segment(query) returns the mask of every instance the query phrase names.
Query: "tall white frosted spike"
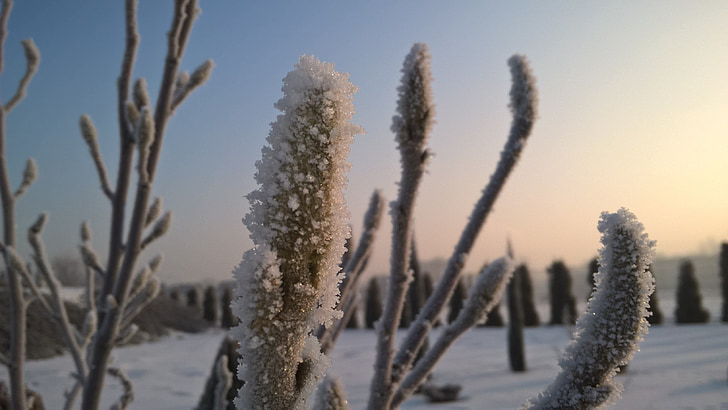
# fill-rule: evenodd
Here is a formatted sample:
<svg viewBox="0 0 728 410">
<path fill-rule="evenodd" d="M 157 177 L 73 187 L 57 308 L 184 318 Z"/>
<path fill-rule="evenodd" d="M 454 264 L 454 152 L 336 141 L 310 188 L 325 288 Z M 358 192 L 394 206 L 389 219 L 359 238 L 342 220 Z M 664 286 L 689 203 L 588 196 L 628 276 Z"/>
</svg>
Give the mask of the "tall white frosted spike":
<svg viewBox="0 0 728 410">
<path fill-rule="evenodd" d="M 328 360 L 321 354 L 318 340 L 310 335 L 320 324 L 328 324 L 342 313 L 334 309 L 338 300 L 339 265 L 348 233 L 349 214 L 344 199 L 349 148 L 354 135 L 361 132 L 361 128 L 350 123 L 354 110 L 352 99 L 357 89 L 349 80 L 348 75 L 335 71 L 333 64 L 322 62 L 312 56 L 302 56 L 294 69 L 283 80 L 283 96 L 275 105 L 282 113 L 272 125 L 261 159 L 256 165 L 259 188 L 247 195 L 252 211 L 243 219 L 255 247 L 246 252 L 234 273 L 237 281 L 235 311 L 241 323 L 230 332 L 241 344 L 240 352 L 245 359 L 238 375 L 245 383 L 236 401 L 237 408 L 256 409 L 291 409 L 306 408 L 306 400 L 328 368 Z"/>
</svg>

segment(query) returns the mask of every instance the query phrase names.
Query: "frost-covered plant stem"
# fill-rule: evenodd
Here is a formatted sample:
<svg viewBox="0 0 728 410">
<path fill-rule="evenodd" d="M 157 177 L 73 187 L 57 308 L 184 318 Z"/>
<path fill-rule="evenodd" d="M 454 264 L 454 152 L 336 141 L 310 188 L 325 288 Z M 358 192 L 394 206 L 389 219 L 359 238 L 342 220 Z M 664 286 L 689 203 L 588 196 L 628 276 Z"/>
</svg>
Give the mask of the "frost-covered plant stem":
<svg viewBox="0 0 728 410">
<path fill-rule="evenodd" d="M 306 409 L 306 400 L 328 368 L 328 359 L 321 354 L 318 339 L 312 334 L 321 324 L 330 325 L 341 313 L 334 310 L 338 301 L 339 266 L 348 232 L 348 219 L 343 192 L 349 165 L 346 160 L 353 137 L 361 129 L 349 122 L 353 114 L 352 98 L 357 89 L 348 79 L 348 75 L 336 72 L 333 64 L 324 63 L 311 56 L 302 56 L 294 69 L 284 79 L 283 96 L 275 105 L 282 112 L 273 124 L 257 168 L 256 180 L 260 187 L 248 195 L 252 210 L 244 219 L 254 244 L 234 273 L 237 281 L 235 311 L 241 323 L 230 331 L 239 342 L 243 360 L 238 377 L 245 382 L 236 401 L 237 408 L 254 409 Z"/>
<path fill-rule="evenodd" d="M 315 410 L 349 410 L 348 400 L 341 381 L 340 379 L 328 375 L 321 384 L 316 395 L 316 402 L 313 408 Z"/>
<path fill-rule="evenodd" d="M 26 170 L 23 182 L 14 194 L 12 190 L 8 172 L 6 154 L 6 116 L 25 96 L 27 88 L 39 65 L 40 55 L 32 39 L 21 41 L 25 51 L 26 63 L 26 71 L 19 84 L 15 95 L 4 106 L 0 100 L 0 199 L 2 204 L 3 220 L 3 248 L 8 247 L 14 249 L 16 245 L 15 216 L 15 207 L 16 201 L 33 181 L 35 168 L 34 162 L 29 161 Z M 10 384 L 11 410 L 25 410 L 27 406 L 25 394 L 24 369 L 26 330 L 26 316 L 27 302 L 24 297 L 21 273 L 13 266 L 7 265 L 9 314 L 10 320 L 10 349 L 7 355 L 2 354 L 7 364 Z M 0 74 L 4 67 L 4 47 L 8 32 L 8 23 L 13 4 L 13 0 L 3 0 L 0 16 Z"/>
<path fill-rule="evenodd" d="M 392 401 L 392 407 L 396 408 L 405 400 L 413 394 L 416 389 L 432 371 L 449 347 L 454 343 L 457 338 L 477 324 L 477 322 L 486 320 L 488 312 L 500 301 L 504 289 L 512 275 L 514 266 L 512 260 L 508 257 L 503 257 L 488 265 L 480 274 L 475 284 L 471 287 L 469 296 L 455 321 L 445 328 L 436 342 L 417 363 L 404 379 L 398 389 Z"/>
<path fill-rule="evenodd" d="M 392 362 L 394 354 L 395 334 L 398 327 L 411 276 L 408 267 L 410 240 L 412 236 L 412 214 L 419 184 L 430 155 L 425 147 L 434 121 L 434 104 L 432 100 L 431 76 L 429 47 L 423 43 L 415 43 L 403 64 L 401 84 L 399 88 L 398 115 L 393 118 L 392 129 L 395 133 L 401 157 L 402 173 L 399 186 L 398 199 L 391 204 L 392 227 L 392 244 L 389 283 L 382 316 L 377 325 L 377 349 L 368 407 L 371 410 L 387 409 L 393 393 L 391 381 Z"/>
<path fill-rule="evenodd" d="M 538 409 L 593 408 L 608 404 L 619 396 L 621 387 L 614 379 L 619 367 L 629 363 L 648 328 L 647 319 L 650 294 L 654 291 L 654 279 L 648 267 L 654 256 L 655 242 L 649 239 L 642 224 L 625 207 L 614 213 L 602 213 L 598 226 L 603 246 L 599 256 L 599 268 L 596 278 L 597 287 L 585 313 L 576 324 L 573 341 L 568 346 L 559 364 L 562 370 L 553 383 L 534 401 L 527 403 L 529 407 Z"/>
<path fill-rule="evenodd" d="M 84 387 L 82 409 L 87 410 L 97 409 L 111 353 L 123 329 L 124 319 L 129 317 L 125 311 L 136 264 L 142 248 L 165 232 L 156 229 L 144 240 L 144 229 L 148 224 L 147 217 L 157 162 L 160 154 L 167 123 L 177 106 L 172 104 L 175 93 L 190 92 L 182 89 L 201 85 L 209 75 L 213 65 L 210 60 L 202 64 L 194 84 L 182 84 L 177 81 L 180 64 L 198 8 L 196 0 L 175 0 L 172 25 L 168 34 L 168 43 L 162 79 L 153 115 L 151 103 L 143 80 L 137 80 L 130 99 L 131 78 L 139 42 L 137 27 L 137 0 L 126 0 L 125 5 L 126 41 L 121 71 L 117 84 L 118 98 L 117 102 L 120 150 L 116 186 L 112 193 L 105 176 L 105 168 L 94 148 L 95 136 L 88 133 L 93 127 L 87 115 L 81 118 L 81 130 L 91 152 L 105 195 L 111 199 L 112 206 L 108 256 L 101 289 L 97 302 L 99 326 L 92 343 L 89 358 L 90 371 Z M 125 216 L 136 148 L 138 151 L 138 180 L 129 223 L 125 225 Z M 160 228 L 169 227 L 168 222 L 159 221 Z M 148 294 L 153 298 L 154 294 L 153 288 Z"/>
<path fill-rule="evenodd" d="M 79 334 L 70 322 L 60 291 L 62 286 L 53 273 L 46 254 L 44 245 L 40 236 L 48 215 L 43 213 L 28 231 L 28 240 L 33 250 L 33 258 L 36 265 L 48 285 L 51 294 L 51 298 L 53 305 L 53 310 L 48 312 L 49 316 L 54 319 L 61 331 L 72 356 L 77 373 L 76 377 L 81 381 L 85 381 L 88 372 L 88 368 L 83 353 L 87 343 L 83 335 Z M 44 300 L 44 296 L 38 294 L 39 300 Z M 87 311 L 87 314 L 96 314 Z M 42 305 L 48 306 L 47 302 Z"/>
<path fill-rule="evenodd" d="M 345 283 L 342 287 L 338 307 L 343 313 L 342 317 L 334 320 L 333 325 L 328 327 L 320 326 L 316 335 L 319 339 L 322 353 L 329 354 L 339 336 L 351 318 L 357 298 L 359 279 L 366 266 L 384 211 L 384 198 L 378 189 L 371 195 L 369 206 L 364 216 L 364 228 L 355 251 L 344 268 Z"/>
<path fill-rule="evenodd" d="M 476 205 L 447 265 L 444 273 L 433 293 L 416 319 L 412 324 L 393 362 L 392 382 L 397 384 L 412 364 L 416 353 L 422 345 L 433 325 L 433 321 L 438 317 L 457 285 L 464 264 L 478 234 L 484 223 L 508 176 L 515 166 L 531 130 L 536 117 L 537 99 L 535 81 L 525 56 L 513 55 L 508 62 L 511 70 L 512 82 L 509 106 L 513 115 L 510 133 L 495 171 Z"/>
</svg>

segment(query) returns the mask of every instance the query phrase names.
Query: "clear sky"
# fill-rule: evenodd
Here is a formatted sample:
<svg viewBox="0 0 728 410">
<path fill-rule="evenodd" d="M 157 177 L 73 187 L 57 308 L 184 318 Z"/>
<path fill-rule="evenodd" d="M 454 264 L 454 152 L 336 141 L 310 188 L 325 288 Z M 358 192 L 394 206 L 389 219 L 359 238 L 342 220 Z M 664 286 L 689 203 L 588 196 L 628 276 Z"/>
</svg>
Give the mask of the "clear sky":
<svg viewBox="0 0 728 410">
<path fill-rule="evenodd" d="M 173 282 L 202 278 L 227 279 L 251 242 L 240 219 L 248 210 L 244 196 L 255 188 L 253 174 L 280 96 L 281 80 L 302 54 L 313 54 L 349 74 L 357 86 L 355 122 L 367 130 L 352 145 L 350 183 L 347 193 L 355 236 L 360 233 L 362 216 L 372 190 L 381 189 L 389 200 L 395 199 L 400 164 L 390 128 L 403 59 L 414 42 L 427 42 L 431 47 L 437 120 L 430 144 L 434 154 L 416 205 L 415 228 L 421 258 L 448 257 L 495 165 L 509 128 L 508 95 L 510 80 L 506 61 L 513 53 L 527 54 L 538 82 L 540 97 L 539 118 L 524 154 L 487 221 L 467 265 L 469 271 L 501 255 L 510 236 L 517 256 L 539 271 L 557 257 L 575 266 L 597 254 L 599 236 L 596 227 L 600 211 L 629 207 L 645 225 L 662 255 L 683 255 L 700 251 L 715 252 L 717 243 L 728 238 L 728 1 L 505 2 L 485 1 L 269 1 L 201 0 L 202 13 L 195 24 L 182 66 L 190 71 L 209 57 L 217 64 L 209 82 L 186 101 L 168 127 L 154 191 L 174 213 L 173 229 L 145 257 L 162 250 L 166 257 L 160 277 Z M 88 219 L 94 232 L 94 247 L 105 257 L 110 209 L 78 129 L 79 115 L 89 113 L 100 132 L 100 142 L 111 179 L 115 180 L 118 141 L 115 86 L 123 50 L 123 2 L 88 0 L 56 1 L 18 0 L 11 16 L 0 95 L 6 102 L 14 92 L 25 65 L 19 39 L 33 37 L 42 54 L 41 65 L 24 101 L 8 116 L 8 162 L 14 187 L 19 184 L 25 159 L 32 155 L 39 165 L 39 179 L 18 203 L 19 239 L 41 211 L 51 213 L 45 236 L 51 254 L 75 253 L 80 222 Z M 141 41 L 135 74 L 146 78 L 153 96 L 158 89 L 173 1 L 141 0 L 139 15 Z M 370 264 L 371 273 L 388 272 L 390 223 L 387 217 Z"/>
</svg>

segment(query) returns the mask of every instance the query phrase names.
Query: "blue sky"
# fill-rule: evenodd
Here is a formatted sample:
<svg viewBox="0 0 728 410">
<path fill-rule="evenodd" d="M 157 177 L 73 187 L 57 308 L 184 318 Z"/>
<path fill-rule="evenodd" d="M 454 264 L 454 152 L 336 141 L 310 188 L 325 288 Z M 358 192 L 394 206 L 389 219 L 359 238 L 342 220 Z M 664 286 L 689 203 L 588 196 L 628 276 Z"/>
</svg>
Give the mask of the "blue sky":
<svg viewBox="0 0 728 410">
<path fill-rule="evenodd" d="M 658 244 L 658 254 L 678 255 L 707 250 L 716 242 L 728 240 L 728 69 L 728 3 L 720 1 L 571 2 L 381 1 L 242 2 L 230 0 L 203 1 L 182 66 L 190 71 L 209 57 L 217 64 L 209 82 L 186 101 L 169 124 L 154 191 L 174 213 L 173 229 L 148 253 L 165 252 L 162 279 L 180 281 L 202 278 L 225 279 L 251 244 L 241 220 L 248 206 L 243 196 L 255 188 L 253 173 L 280 95 L 281 80 L 302 54 L 312 54 L 348 73 L 357 86 L 355 122 L 367 130 L 352 145 L 350 183 L 347 193 L 355 236 L 360 232 L 361 219 L 371 191 L 380 188 L 388 199 L 395 199 L 400 164 L 390 129 L 402 61 L 414 42 L 427 42 L 431 47 L 437 120 L 430 144 L 435 155 L 421 189 L 414 222 L 421 257 L 448 257 L 473 206 L 494 168 L 509 127 L 508 96 L 510 78 L 506 61 L 513 53 L 527 54 L 539 83 L 540 115 L 522 159 L 489 218 L 466 268 L 472 270 L 501 254 L 510 235 L 518 257 L 539 270 L 556 258 L 578 265 L 595 255 L 599 244 L 596 223 L 600 212 L 626 206 L 636 213 Z M 18 0 L 11 15 L 0 94 L 4 101 L 10 98 L 25 67 L 19 39 L 33 37 L 43 57 L 26 99 L 7 117 L 8 163 L 14 187 L 19 183 L 25 159 L 32 155 L 39 165 L 39 179 L 18 203 L 19 238 L 40 212 L 51 213 L 45 236 L 51 254 L 75 253 L 80 222 L 88 219 L 94 232 L 94 247 L 104 255 L 110 209 L 78 130 L 78 116 L 89 113 L 98 128 L 104 158 L 114 181 L 118 141 L 115 86 L 123 47 L 123 1 L 76 0 L 63 2 Z M 139 6 L 140 47 L 134 77 L 146 77 L 152 95 L 158 89 L 173 1 L 145 0 Z M 370 272 L 387 272 L 389 232 L 388 222 L 380 233 Z"/>
</svg>

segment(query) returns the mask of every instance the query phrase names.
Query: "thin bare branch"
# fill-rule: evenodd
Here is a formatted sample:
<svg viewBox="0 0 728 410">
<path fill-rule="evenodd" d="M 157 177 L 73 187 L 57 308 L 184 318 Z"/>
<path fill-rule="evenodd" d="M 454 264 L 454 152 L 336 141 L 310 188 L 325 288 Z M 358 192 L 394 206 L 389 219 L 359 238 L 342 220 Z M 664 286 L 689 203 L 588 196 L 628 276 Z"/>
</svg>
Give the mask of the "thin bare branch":
<svg viewBox="0 0 728 410">
<path fill-rule="evenodd" d="M 66 401 L 64 405 L 63 410 L 73 410 L 75 402 L 78 396 L 81 391 L 83 384 L 80 380 L 77 380 L 73 387 L 70 391 L 66 391 L 64 394 Z"/>
<path fill-rule="evenodd" d="M 175 85 L 179 68 L 189 37 L 194 20 L 198 12 L 197 0 L 175 0 L 175 14 L 171 28 L 168 34 L 168 50 L 163 75 L 154 113 L 155 133 L 155 139 L 150 149 L 150 155 L 148 163 L 148 170 L 150 181 L 154 179 L 164 137 L 167 123 L 170 117 Z"/>
<path fill-rule="evenodd" d="M 379 190 L 375 190 L 371 196 L 369 206 L 364 217 L 364 228 L 357 247 L 352 257 L 344 268 L 348 278 L 341 291 L 340 306 L 346 306 L 349 300 L 356 291 L 357 287 L 357 282 L 364 267 L 372 251 L 375 237 L 381 222 L 385 207 L 385 199 Z"/>
<path fill-rule="evenodd" d="M 26 64 L 26 70 L 24 75 L 21 79 L 15 94 L 2 109 L 8 114 L 17 104 L 23 100 L 26 95 L 27 88 L 38 69 L 40 61 L 40 53 L 32 38 L 24 40 L 20 40 L 25 52 Z"/>
<path fill-rule="evenodd" d="M 106 266 L 106 278 L 103 282 L 101 292 L 99 296 L 99 306 L 107 294 L 112 292 L 117 277 L 121 259 L 124 253 L 123 246 L 124 225 L 126 214 L 126 204 L 133 166 L 134 143 L 132 139 L 132 131 L 128 125 L 127 106 L 132 75 L 140 38 L 137 28 L 137 12 L 138 0 L 125 0 L 125 24 L 126 40 L 120 76 L 117 81 L 117 111 L 119 127 L 119 159 L 116 186 L 112 202 L 111 229 L 110 227 L 108 256 Z M 105 373 L 101 369 L 97 376 L 102 379 Z M 103 322 L 103 314 L 99 315 L 100 324 Z M 94 386 L 93 390 L 98 390 L 100 395 L 100 387 Z M 96 408 L 99 404 L 94 404 L 89 408 Z"/>
<path fill-rule="evenodd" d="M 107 367 L 107 373 L 111 376 L 116 377 L 120 382 L 125 392 L 120 396 L 119 400 L 110 407 L 111 410 L 123 410 L 127 408 L 130 403 L 134 400 L 134 396 L 133 385 L 131 381 L 125 373 L 121 369 L 113 367 Z"/>
<path fill-rule="evenodd" d="M 50 266 L 43 242 L 41 238 L 41 234 L 47 219 L 47 214 L 43 213 L 28 231 L 28 240 L 33 250 L 33 257 L 36 265 L 46 281 L 51 292 L 51 298 L 54 304 L 54 312 L 50 314 L 56 322 L 64 336 L 67 345 L 75 362 L 76 370 L 83 381 L 88 373 L 87 365 L 78 342 L 82 337 L 78 331 L 71 323 L 60 292 L 61 284 L 57 279 Z"/>
<path fill-rule="evenodd" d="M 227 394 L 232 385 L 232 375 L 228 368 L 228 359 L 227 355 L 223 354 L 219 356 L 217 363 L 216 361 L 215 369 L 217 377 L 217 384 L 215 388 L 214 409 L 217 410 L 225 410 L 228 406 Z"/>
<path fill-rule="evenodd" d="M 85 387 L 82 408 L 88 410 L 97 409 L 110 355 L 125 314 L 119 308 L 127 305 L 129 290 L 138 258 L 142 248 L 144 228 L 156 168 L 170 111 L 176 76 L 197 8 L 197 0 L 176 0 L 172 28 L 169 33 L 170 41 L 162 79 L 154 113 L 154 139 L 150 146 L 148 159 L 145 163 L 146 169 L 146 178 L 138 182 L 128 228 L 125 224 L 126 206 L 132 168 L 134 143 L 131 137 L 127 105 L 130 79 L 139 38 L 136 19 L 137 0 L 126 0 L 126 12 L 127 42 L 122 72 L 118 84 L 118 106 L 121 150 L 117 183 L 113 204 L 109 250 L 106 274 L 100 298 L 115 301 L 118 306 L 99 315 L 99 329 L 92 345 L 90 354 L 91 372 Z M 169 226 L 169 217 L 163 216 L 144 240 L 144 247 L 163 234 Z M 124 241 L 124 230 L 128 232 Z"/>
</svg>

